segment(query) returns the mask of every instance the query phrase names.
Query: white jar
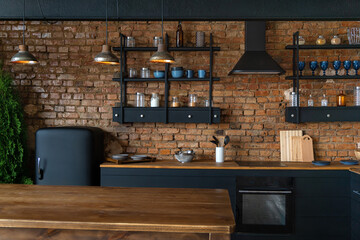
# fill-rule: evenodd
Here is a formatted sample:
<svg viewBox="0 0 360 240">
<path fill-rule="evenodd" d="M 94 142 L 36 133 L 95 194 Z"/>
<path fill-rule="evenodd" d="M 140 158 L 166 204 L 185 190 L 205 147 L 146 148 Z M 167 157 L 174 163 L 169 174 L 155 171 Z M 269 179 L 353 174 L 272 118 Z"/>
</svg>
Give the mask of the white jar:
<svg viewBox="0 0 360 240">
<path fill-rule="evenodd" d="M 159 107 L 159 97 L 157 93 L 152 93 L 151 101 L 150 102 L 150 106 L 153 107 Z"/>
</svg>

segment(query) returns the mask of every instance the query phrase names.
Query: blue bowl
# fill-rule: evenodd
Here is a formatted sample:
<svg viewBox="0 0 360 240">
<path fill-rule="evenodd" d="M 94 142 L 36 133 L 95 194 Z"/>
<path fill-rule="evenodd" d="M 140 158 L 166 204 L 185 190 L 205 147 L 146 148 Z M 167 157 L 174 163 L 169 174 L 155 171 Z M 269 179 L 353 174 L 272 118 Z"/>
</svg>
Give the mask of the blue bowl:
<svg viewBox="0 0 360 240">
<path fill-rule="evenodd" d="M 182 70 L 172 70 L 171 73 L 172 77 L 175 78 L 179 78 L 183 77 L 184 73 L 184 71 Z"/>
<path fill-rule="evenodd" d="M 155 78 L 164 78 L 165 74 L 165 71 L 154 71 L 153 74 Z"/>
</svg>

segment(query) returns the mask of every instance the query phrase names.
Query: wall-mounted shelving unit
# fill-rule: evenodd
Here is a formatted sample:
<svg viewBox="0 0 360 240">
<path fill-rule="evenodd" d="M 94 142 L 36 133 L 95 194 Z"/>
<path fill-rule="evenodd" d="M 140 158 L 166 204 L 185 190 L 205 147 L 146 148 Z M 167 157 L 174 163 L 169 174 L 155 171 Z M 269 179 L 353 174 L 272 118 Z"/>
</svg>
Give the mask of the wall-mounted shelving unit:
<svg viewBox="0 0 360 240">
<path fill-rule="evenodd" d="M 209 52 L 210 63 L 209 64 L 209 77 L 205 78 L 170 78 L 169 64 L 165 64 L 165 78 L 128 78 L 124 75 L 126 71 L 126 64 L 127 52 L 132 52 L 155 51 L 158 49 L 154 47 L 125 47 L 125 42 L 126 36 L 121 33 L 120 42 L 120 47 L 113 48 L 114 51 L 120 52 L 120 78 L 113 78 L 113 81 L 119 82 L 121 90 L 119 107 L 113 107 L 113 121 L 121 123 L 138 122 L 147 122 L 180 123 L 220 123 L 220 108 L 214 108 L 212 105 L 212 86 L 214 81 L 218 81 L 221 79 L 213 77 L 213 55 L 214 51 L 220 51 L 220 47 L 214 47 L 212 35 L 210 33 L 210 42 L 209 47 L 168 47 L 168 51 L 180 51 L 187 52 L 196 51 Z M 172 108 L 168 106 L 170 82 L 175 82 L 190 81 L 204 81 L 209 82 L 209 97 L 210 107 L 188 107 Z M 165 102 L 163 107 L 126 107 L 126 88 L 127 82 L 165 82 L 164 96 Z M 165 43 L 168 46 L 168 37 L 166 34 Z"/>
<path fill-rule="evenodd" d="M 352 107 L 299 107 L 300 105 L 299 98 L 297 98 L 297 107 L 287 107 L 285 110 L 285 121 L 293 123 L 314 122 L 324 122 L 347 121 L 360 121 L 360 107 L 350 106 Z M 293 51 L 293 76 L 288 76 L 284 79 L 293 81 L 293 90 L 299 97 L 300 80 L 319 80 L 334 79 L 338 80 L 345 79 L 360 79 L 360 75 L 352 75 L 320 76 L 304 75 L 300 76 L 298 68 L 299 58 L 299 51 L 303 50 L 342 49 L 360 49 L 360 45 L 356 44 L 357 45 L 298 45 L 299 36 L 299 32 L 293 33 L 293 45 L 289 45 L 285 48 Z"/>
</svg>

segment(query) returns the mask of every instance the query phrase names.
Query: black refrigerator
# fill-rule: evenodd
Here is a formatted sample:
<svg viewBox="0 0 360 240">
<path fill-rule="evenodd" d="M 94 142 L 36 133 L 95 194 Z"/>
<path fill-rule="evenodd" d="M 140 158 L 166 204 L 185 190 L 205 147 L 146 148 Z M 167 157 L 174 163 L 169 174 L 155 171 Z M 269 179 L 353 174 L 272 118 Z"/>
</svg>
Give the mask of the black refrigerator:
<svg viewBox="0 0 360 240">
<path fill-rule="evenodd" d="M 100 184 L 100 164 L 104 158 L 104 135 L 102 129 L 87 127 L 59 127 L 55 128 L 47 128 L 39 129 L 36 133 L 36 155 L 35 159 L 36 179 L 36 184 L 41 185 L 68 185 L 91 186 L 95 186 Z"/>
</svg>

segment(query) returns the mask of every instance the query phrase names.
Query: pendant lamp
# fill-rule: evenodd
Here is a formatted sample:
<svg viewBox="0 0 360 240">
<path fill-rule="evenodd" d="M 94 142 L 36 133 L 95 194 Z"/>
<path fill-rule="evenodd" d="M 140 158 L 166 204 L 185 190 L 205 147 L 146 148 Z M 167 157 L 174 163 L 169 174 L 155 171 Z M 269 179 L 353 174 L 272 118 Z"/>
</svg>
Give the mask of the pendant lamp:
<svg viewBox="0 0 360 240">
<path fill-rule="evenodd" d="M 157 52 L 152 55 L 150 59 L 150 62 L 161 63 L 174 63 L 175 61 L 174 59 L 169 53 L 166 49 L 166 45 L 163 43 L 159 43 L 158 46 Z M 164 42 L 163 25 L 164 5 L 164 0 L 162 0 L 162 38 Z"/>
<path fill-rule="evenodd" d="M 98 54 L 95 56 L 94 61 L 96 63 L 111 65 L 118 65 L 119 63 L 119 59 L 112 53 L 109 45 L 108 44 L 108 0 L 106 0 L 106 45 L 103 45 L 102 47 L 102 51 Z"/>
<path fill-rule="evenodd" d="M 28 46 L 25 45 L 25 0 L 23 0 L 23 44 L 21 45 L 19 45 L 19 50 L 11 59 L 11 63 L 32 64 L 34 64 L 38 63 L 37 59 L 28 51 Z"/>
</svg>

